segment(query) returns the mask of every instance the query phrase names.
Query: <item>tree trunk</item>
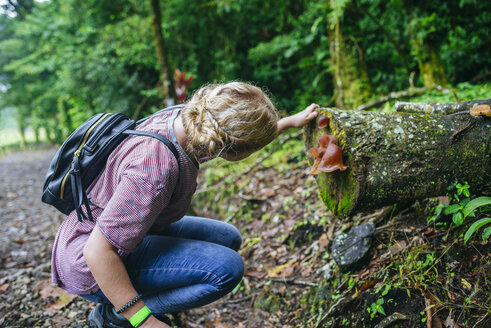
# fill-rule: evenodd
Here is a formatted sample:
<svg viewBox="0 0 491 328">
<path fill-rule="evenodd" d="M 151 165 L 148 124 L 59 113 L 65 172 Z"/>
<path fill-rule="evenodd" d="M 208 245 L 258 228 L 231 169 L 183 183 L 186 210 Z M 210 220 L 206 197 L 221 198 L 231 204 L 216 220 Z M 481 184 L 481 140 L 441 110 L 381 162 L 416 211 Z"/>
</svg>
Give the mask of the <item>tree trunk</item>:
<svg viewBox="0 0 491 328">
<path fill-rule="evenodd" d="M 428 43 L 423 43 L 419 52 L 423 52 L 418 57 L 418 64 L 422 78 L 426 87 L 429 87 L 435 85 L 447 85 L 448 81 L 446 75 L 441 58 L 440 57 L 437 50 L 434 46 Z"/>
<path fill-rule="evenodd" d="M 425 87 L 430 87 L 434 85 L 444 85 L 448 84 L 448 81 L 443 64 L 439 54 L 439 44 L 441 44 L 441 40 L 426 35 L 428 32 L 421 22 L 421 16 L 428 15 L 417 6 L 409 6 L 406 6 L 406 10 L 410 11 L 414 19 L 407 25 L 411 27 L 406 31 L 411 41 L 412 54 L 416 58 L 422 79 Z"/>
<path fill-rule="evenodd" d="M 411 113 L 385 113 L 350 111 L 344 111 L 324 108 L 320 110 L 319 118 L 323 115 L 329 118 L 329 126 L 319 129 L 315 121 L 306 126 L 306 148 L 317 147 L 317 141 L 321 135 L 331 134 L 339 139 L 338 146 L 342 149 L 344 165 L 348 166 L 347 170 L 328 173 L 319 173 L 316 177 L 322 200 L 334 215 L 346 216 L 379 208 L 386 205 L 442 195 L 446 194 L 448 186 L 455 181 L 467 181 L 470 185 L 472 194 L 491 194 L 491 119 L 486 117 L 475 117 L 468 115 L 434 115 Z M 313 157 L 309 155 L 309 161 L 313 163 Z"/>
<path fill-rule="evenodd" d="M 167 54 L 165 49 L 165 45 L 162 33 L 162 28 L 161 26 L 162 22 L 160 6 L 159 0 L 150 0 L 150 4 L 152 15 L 152 23 L 154 35 L 154 39 L 157 57 L 159 63 L 160 69 L 160 79 L 162 83 L 164 98 L 169 99 L 177 100 L 176 97 L 172 79 L 173 73 L 169 66 Z"/>
<path fill-rule="evenodd" d="M 348 45 L 343 34 L 342 22 L 336 13 L 338 11 L 336 1 L 330 0 L 329 3 L 333 13 L 328 21 L 328 31 L 330 46 L 330 59 L 333 70 L 333 79 L 335 90 L 335 102 L 337 107 L 342 108 L 352 108 L 361 105 L 370 97 L 371 89 L 367 73 L 362 64 L 357 65 L 357 60 L 352 54 L 356 52 Z M 362 49 L 357 49 L 359 55 Z"/>
<path fill-rule="evenodd" d="M 26 137 L 25 132 L 27 128 L 26 116 L 22 107 L 17 107 L 16 110 L 16 120 L 19 133 L 21 137 L 21 146 L 24 147 L 27 145 L 27 141 Z"/>
<path fill-rule="evenodd" d="M 448 114 L 457 113 L 463 111 L 468 111 L 475 106 L 483 104 L 491 105 L 491 99 L 487 99 L 483 100 L 477 100 L 455 103 L 457 104 L 432 104 L 422 103 L 400 102 L 396 102 L 395 107 L 396 111 L 400 112 L 434 114 Z"/>
</svg>

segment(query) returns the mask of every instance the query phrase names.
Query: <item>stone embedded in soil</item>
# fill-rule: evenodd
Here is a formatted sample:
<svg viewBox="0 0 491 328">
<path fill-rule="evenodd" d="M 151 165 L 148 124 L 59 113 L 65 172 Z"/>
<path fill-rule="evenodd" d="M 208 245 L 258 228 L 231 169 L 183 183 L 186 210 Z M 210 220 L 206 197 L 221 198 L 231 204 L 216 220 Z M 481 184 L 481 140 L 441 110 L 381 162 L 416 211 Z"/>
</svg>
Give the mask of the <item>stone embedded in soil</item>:
<svg viewBox="0 0 491 328">
<path fill-rule="evenodd" d="M 372 223 L 366 223 L 352 228 L 347 233 L 343 233 L 337 236 L 333 242 L 332 249 L 332 254 L 333 258 L 342 270 L 346 270 L 360 268 L 364 263 L 368 256 L 368 252 L 372 243 L 372 236 L 375 230 L 375 225 Z"/>
</svg>

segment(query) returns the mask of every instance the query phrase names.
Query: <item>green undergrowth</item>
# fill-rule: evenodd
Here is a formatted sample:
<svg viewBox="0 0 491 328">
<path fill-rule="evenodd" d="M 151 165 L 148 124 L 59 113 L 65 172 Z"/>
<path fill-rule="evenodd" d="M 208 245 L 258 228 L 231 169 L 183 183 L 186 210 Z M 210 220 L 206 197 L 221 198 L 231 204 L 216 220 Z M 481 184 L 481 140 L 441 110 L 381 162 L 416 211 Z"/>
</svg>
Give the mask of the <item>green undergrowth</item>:
<svg viewBox="0 0 491 328">
<path fill-rule="evenodd" d="M 421 103 L 455 103 L 464 101 L 479 100 L 487 99 L 491 98 L 491 83 L 477 84 L 474 85 L 467 82 L 463 82 L 454 86 L 450 86 L 445 89 L 445 91 L 437 90 L 431 90 L 421 95 L 412 97 L 409 99 L 400 99 L 400 101 L 416 102 Z M 387 102 L 380 108 L 372 110 L 382 110 L 386 112 L 390 112 L 394 111 L 394 106 L 397 100 L 394 100 Z"/>
<path fill-rule="evenodd" d="M 299 138 L 291 139 L 280 146 L 280 138 L 275 140 L 264 148 L 245 159 L 237 162 L 230 162 L 221 158 L 217 158 L 203 165 L 205 169 L 202 181 L 203 185 L 212 185 L 224 179 L 227 182 L 237 177 L 237 175 L 244 172 L 253 166 L 261 165 L 264 168 L 275 167 L 279 172 L 289 168 L 287 161 L 292 159 L 301 160 L 305 159 L 303 139 Z M 267 155 L 261 163 L 256 162 L 263 157 Z"/>
<path fill-rule="evenodd" d="M 283 174 L 292 168 L 293 163 L 299 163 L 306 161 L 305 157 L 303 140 L 301 136 L 297 138 L 291 138 L 282 143 L 283 137 L 278 138 L 264 148 L 245 159 L 237 162 L 230 162 L 221 158 L 217 158 L 204 164 L 199 176 L 197 192 L 193 198 L 192 207 L 197 212 L 217 216 L 222 219 L 226 218 L 230 219 L 234 216 L 249 219 L 251 215 L 258 207 L 252 202 L 246 206 L 236 199 L 238 194 L 251 183 L 251 175 L 246 173 L 253 171 L 259 171 L 263 172 L 273 168 L 275 174 Z M 258 173 L 258 177 L 266 173 Z"/>
<path fill-rule="evenodd" d="M 437 90 L 432 90 L 422 95 L 415 97 L 411 98 L 410 102 L 435 103 L 455 103 L 459 101 L 465 101 L 486 99 L 491 98 L 491 83 L 479 84 L 474 85 L 467 82 L 458 84 L 453 87 L 448 87 L 448 90 L 453 90 L 457 96 L 457 100 L 452 92 L 444 92 Z"/>
</svg>

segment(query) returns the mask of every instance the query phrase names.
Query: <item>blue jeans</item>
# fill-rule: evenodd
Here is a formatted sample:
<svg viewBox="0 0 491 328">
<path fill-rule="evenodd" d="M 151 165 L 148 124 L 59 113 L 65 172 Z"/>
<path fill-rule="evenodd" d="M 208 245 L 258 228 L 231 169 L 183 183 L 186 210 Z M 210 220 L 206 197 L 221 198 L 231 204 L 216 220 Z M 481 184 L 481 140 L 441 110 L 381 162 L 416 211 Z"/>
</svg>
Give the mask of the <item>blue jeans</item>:
<svg viewBox="0 0 491 328">
<path fill-rule="evenodd" d="M 244 267 L 241 256 L 236 252 L 241 244 L 241 236 L 238 230 L 232 225 L 220 221 L 196 217 L 186 216 L 180 220 L 169 225 L 162 234 L 146 236 L 137 250 L 126 257 L 124 262 L 132 283 L 137 291 L 143 295 L 143 300 L 153 314 L 161 314 L 175 312 L 206 305 L 229 293 L 242 279 Z M 111 304 L 101 290 L 94 293 L 80 296 L 90 301 Z"/>
</svg>

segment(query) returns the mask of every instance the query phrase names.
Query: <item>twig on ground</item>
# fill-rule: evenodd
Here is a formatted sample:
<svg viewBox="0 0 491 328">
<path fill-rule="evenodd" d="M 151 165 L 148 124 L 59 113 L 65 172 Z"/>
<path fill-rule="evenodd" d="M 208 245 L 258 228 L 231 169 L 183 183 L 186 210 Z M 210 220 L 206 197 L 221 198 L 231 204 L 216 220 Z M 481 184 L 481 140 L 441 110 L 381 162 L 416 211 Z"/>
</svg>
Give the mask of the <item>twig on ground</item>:
<svg viewBox="0 0 491 328">
<path fill-rule="evenodd" d="M 480 320 L 476 322 L 472 328 L 478 327 L 478 323 L 479 324 L 488 316 L 490 312 L 487 312 Z"/>
<path fill-rule="evenodd" d="M 277 282 L 290 283 L 288 284 L 307 286 L 314 287 L 318 287 L 319 285 L 319 284 L 311 282 L 299 280 L 294 280 L 296 279 L 289 277 L 291 278 L 269 278 L 269 280 Z"/>
<path fill-rule="evenodd" d="M 350 289 L 342 293 L 338 300 L 337 299 L 336 303 L 331 306 L 328 311 L 317 324 L 314 328 L 321 327 L 323 324 L 335 309 L 341 302 L 343 300 L 344 300 L 347 294 L 350 290 Z"/>
<path fill-rule="evenodd" d="M 233 304 L 242 302 L 247 301 L 251 299 L 252 299 L 253 296 L 251 295 L 250 295 L 237 299 L 228 300 L 223 302 L 225 304 Z"/>
</svg>

